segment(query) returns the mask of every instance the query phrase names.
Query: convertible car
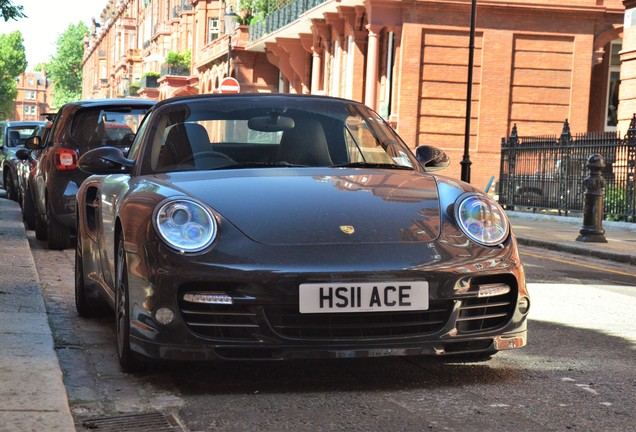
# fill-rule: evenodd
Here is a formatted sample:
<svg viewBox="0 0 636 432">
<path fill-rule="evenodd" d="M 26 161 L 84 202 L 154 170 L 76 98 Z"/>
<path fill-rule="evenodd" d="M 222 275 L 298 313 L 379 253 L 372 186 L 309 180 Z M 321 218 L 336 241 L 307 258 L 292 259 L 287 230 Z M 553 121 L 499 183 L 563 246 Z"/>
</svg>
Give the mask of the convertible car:
<svg viewBox="0 0 636 432">
<path fill-rule="evenodd" d="M 275 360 L 318 357 L 341 358 L 410 355 L 485 360 L 499 351 L 526 346 L 526 319 L 530 305 L 522 263 L 506 215 L 496 202 L 471 185 L 431 173 L 450 164 L 446 153 L 434 147 L 419 146 L 414 153 L 379 115 L 361 103 L 328 97 L 297 95 L 216 94 L 173 98 L 159 102 L 146 114 L 128 154 L 116 147 L 102 147 L 86 152 L 79 160 L 80 169 L 92 174 L 77 192 L 76 305 L 79 315 L 91 316 L 106 302 L 115 310 L 117 353 L 122 368 L 134 372 L 158 360 Z"/>
</svg>

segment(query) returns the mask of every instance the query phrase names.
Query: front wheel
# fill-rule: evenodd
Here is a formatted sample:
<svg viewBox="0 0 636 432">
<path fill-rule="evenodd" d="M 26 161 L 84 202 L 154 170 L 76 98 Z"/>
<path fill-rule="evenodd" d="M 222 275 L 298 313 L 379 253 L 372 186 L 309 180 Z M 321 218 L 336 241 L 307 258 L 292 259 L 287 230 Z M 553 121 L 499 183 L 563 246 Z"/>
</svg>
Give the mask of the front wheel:
<svg viewBox="0 0 636 432">
<path fill-rule="evenodd" d="M 22 201 L 22 213 L 23 219 L 26 225 L 29 230 L 33 230 L 36 225 L 36 210 L 28 190 L 24 192 L 24 195 Z"/>
<path fill-rule="evenodd" d="M 116 278 L 115 282 L 116 286 L 115 317 L 117 349 L 118 360 L 122 369 L 128 372 L 138 372 L 143 370 L 147 367 L 147 363 L 137 354 L 132 351 L 130 347 L 130 319 L 129 310 L 128 275 L 126 255 L 124 249 L 123 235 L 120 235 L 117 246 L 116 265 Z"/>
<path fill-rule="evenodd" d="M 4 184 L 6 192 L 6 195 L 7 199 L 12 200 L 17 202 L 18 200 L 18 193 L 12 177 L 10 173 L 6 173 L 5 176 L 4 180 Z"/>
<path fill-rule="evenodd" d="M 81 317 L 94 317 L 100 309 L 98 299 L 92 298 L 88 295 L 84 281 L 84 273 L 81 237 L 78 235 L 75 251 L 75 298 L 76 310 Z"/>
</svg>

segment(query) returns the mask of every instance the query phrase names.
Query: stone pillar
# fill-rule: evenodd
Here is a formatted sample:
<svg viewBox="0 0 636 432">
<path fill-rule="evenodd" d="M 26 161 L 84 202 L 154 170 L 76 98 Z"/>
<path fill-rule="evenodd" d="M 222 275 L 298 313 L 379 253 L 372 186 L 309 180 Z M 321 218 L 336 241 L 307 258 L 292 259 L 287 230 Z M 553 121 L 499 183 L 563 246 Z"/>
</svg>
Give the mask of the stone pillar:
<svg viewBox="0 0 636 432">
<path fill-rule="evenodd" d="M 382 28 L 379 26 L 367 26 L 368 31 L 367 62 L 365 98 L 365 104 L 374 109 L 377 109 L 377 87 L 378 77 L 379 55 L 379 34 Z"/>
<path fill-rule="evenodd" d="M 318 94 L 321 92 L 322 76 L 322 55 L 325 50 L 321 47 L 317 48 L 312 48 L 312 66 L 311 89 L 311 94 Z"/>
<path fill-rule="evenodd" d="M 620 76 L 621 83 L 620 87 L 618 113 L 618 124 L 617 129 L 622 137 L 627 132 L 633 114 L 636 113 L 636 0 L 623 0 L 625 11 L 623 39 L 622 49 L 620 52 L 621 65 Z"/>
</svg>

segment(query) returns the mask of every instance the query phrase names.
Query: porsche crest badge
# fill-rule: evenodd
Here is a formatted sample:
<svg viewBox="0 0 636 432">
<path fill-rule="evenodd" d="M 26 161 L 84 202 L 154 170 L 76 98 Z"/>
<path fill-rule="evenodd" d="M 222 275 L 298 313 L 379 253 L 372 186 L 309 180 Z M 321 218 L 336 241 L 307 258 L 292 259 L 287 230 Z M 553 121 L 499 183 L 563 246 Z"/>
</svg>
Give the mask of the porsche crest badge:
<svg viewBox="0 0 636 432">
<path fill-rule="evenodd" d="M 340 225 L 340 230 L 344 233 L 350 235 L 354 234 L 355 230 L 356 229 L 352 226 L 348 225 L 342 225 L 341 227 Z"/>
</svg>

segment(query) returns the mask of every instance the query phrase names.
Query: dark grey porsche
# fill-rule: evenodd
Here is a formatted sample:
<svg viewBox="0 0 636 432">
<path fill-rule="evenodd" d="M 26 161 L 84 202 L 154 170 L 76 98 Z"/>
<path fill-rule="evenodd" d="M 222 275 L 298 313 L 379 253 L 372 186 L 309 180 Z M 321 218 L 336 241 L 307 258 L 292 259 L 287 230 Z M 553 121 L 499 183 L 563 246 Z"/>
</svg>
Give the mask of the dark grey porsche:
<svg viewBox="0 0 636 432">
<path fill-rule="evenodd" d="M 80 169 L 92 173 L 77 192 L 76 304 L 79 315 L 90 316 L 106 301 L 115 309 L 117 352 L 122 368 L 133 372 L 156 360 L 275 360 L 312 357 L 344 358 L 401 355 L 426 355 L 486 359 L 498 351 L 525 346 L 529 298 L 514 236 L 504 211 L 490 198 L 467 183 L 430 173 L 449 165 L 444 151 L 423 145 L 413 154 L 389 125 L 367 106 L 351 101 L 326 97 L 292 95 L 220 94 L 174 98 L 157 103 L 146 116 L 127 156 L 118 148 L 102 147 L 85 153 L 79 160 Z"/>
</svg>

